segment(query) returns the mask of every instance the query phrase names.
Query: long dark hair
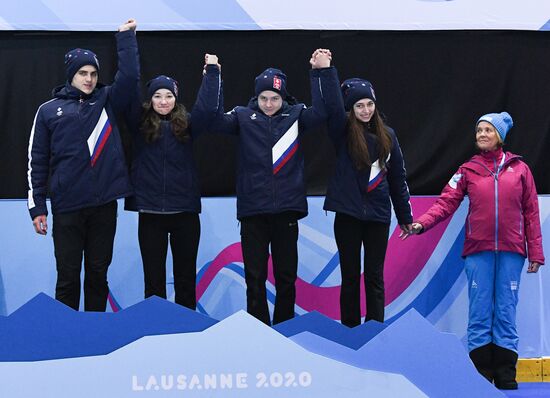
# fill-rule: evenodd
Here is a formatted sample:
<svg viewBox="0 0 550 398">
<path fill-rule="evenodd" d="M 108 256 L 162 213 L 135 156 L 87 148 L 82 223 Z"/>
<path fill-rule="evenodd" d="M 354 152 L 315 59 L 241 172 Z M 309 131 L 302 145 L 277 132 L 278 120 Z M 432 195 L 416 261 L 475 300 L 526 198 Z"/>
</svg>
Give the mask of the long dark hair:
<svg viewBox="0 0 550 398">
<path fill-rule="evenodd" d="M 143 110 L 140 125 L 140 130 L 144 135 L 146 143 L 152 143 L 160 137 L 161 133 L 161 121 L 166 120 L 170 121 L 173 134 L 180 142 L 186 143 L 191 138 L 188 129 L 188 118 L 186 109 L 182 104 L 176 103 L 171 112 L 165 116 L 159 115 L 153 108 L 151 101 L 147 101 L 142 104 Z"/>
<path fill-rule="evenodd" d="M 353 109 L 348 113 L 347 132 L 347 143 L 348 151 L 355 166 L 359 170 L 363 170 L 371 166 L 373 162 L 371 161 L 368 149 L 368 145 L 364 133 L 365 127 L 378 138 L 378 159 L 381 168 L 385 167 L 385 163 L 392 146 L 392 140 L 383 120 L 380 115 L 376 107 L 372 117 L 368 123 L 364 123 L 357 119 Z"/>
</svg>

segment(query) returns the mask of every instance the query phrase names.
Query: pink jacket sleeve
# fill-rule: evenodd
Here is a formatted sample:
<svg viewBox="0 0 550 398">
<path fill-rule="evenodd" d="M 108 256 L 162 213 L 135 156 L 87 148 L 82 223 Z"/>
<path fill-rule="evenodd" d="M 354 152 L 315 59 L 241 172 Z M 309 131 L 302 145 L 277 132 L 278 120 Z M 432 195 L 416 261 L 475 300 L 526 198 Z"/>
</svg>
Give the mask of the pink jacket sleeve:
<svg viewBox="0 0 550 398">
<path fill-rule="evenodd" d="M 453 214 L 457 209 L 467 193 L 467 181 L 465 171 L 461 166 L 456 173 L 451 178 L 443 190 L 437 201 L 433 204 L 429 210 L 415 221 L 419 223 L 423 226 L 423 231 L 426 231 L 430 229 Z"/>
<path fill-rule="evenodd" d="M 525 165 L 525 169 L 524 178 L 525 178 L 522 198 L 522 204 L 524 215 L 525 227 L 525 235 L 527 244 L 528 256 L 530 262 L 537 262 L 544 265 L 545 260 L 543 252 L 538 200 L 536 188 L 532 174 L 527 165 Z"/>
</svg>

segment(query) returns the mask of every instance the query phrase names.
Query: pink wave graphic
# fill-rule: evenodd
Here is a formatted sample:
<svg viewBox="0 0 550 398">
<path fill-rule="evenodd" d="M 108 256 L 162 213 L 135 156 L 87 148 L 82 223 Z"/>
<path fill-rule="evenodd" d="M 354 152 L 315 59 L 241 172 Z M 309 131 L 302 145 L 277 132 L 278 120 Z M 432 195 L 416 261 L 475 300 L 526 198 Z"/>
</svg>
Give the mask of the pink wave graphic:
<svg viewBox="0 0 550 398">
<path fill-rule="evenodd" d="M 121 306 L 120 305 L 115 298 L 112 292 L 109 290 L 107 299 L 108 301 L 108 303 L 111 308 L 113 313 L 115 313 L 121 310 Z"/>
<path fill-rule="evenodd" d="M 386 305 L 394 301 L 414 280 L 418 275 L 432 254 L 446 229 L 449 223 L 451 218 L 449 218 L 432 229 L 428 233 L 417 236 L 410 237 L 404 241 L 399 238 L 400 228 L 396 228 L 390 237 L 384 267 L 384 277 L 386 293 L 385 299 Z M 433 197 L 419 197 L 411 201 L 413 213 L 417 217 L 425 213 L 438 198 Z"/>
<path fill-rule="evenodd" d="M 447 227 L 449 219 L 426 234 L 410 238 L 405 241 L 399 239 L 400 228 L 396 228 L 389 240 L 384 273 L 386 292 L 386 305 L 396 299 L 413 281 L 425 265 Z M 298 277 L 296 284 L 296 304 L 307 311 L 315 310 L 333 319 L 340 319 L 339 300 L 341 285 L 325 287 L 316 286 Z M 218 272 L 227 265 L 235 262 L 242 263 L 243 259 L 240 241 L 230 245 L 220 252 L 210 264 L 197 285 L 197 299 L 200 299 Z M 419 215 L 424 213 L 433 203 L 437 198 L 417 198 L 412 202 L 413 214 Z M 366 313 L 364 284 L 361 282 L 361 312 L 363 317 Z M 273 284 L 275 283 L 273 272 L 271 256 L 268 261 L 268 280 Z"/>
</svg>

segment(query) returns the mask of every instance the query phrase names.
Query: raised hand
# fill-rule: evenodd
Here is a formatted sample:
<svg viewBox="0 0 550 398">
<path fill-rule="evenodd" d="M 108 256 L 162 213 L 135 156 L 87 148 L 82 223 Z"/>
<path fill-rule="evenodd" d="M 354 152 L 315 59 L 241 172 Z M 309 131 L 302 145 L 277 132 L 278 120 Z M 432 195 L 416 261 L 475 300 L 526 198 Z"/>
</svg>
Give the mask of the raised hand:
<svg viewBox="0 0 550 398">
<path fill-rule="evenodd" d="M 219 65 L 218 61 L 218 57 L 214 54 L 210 54 L 206 53 L 205 56 L 205 64 L 214 64 Z"/>
<path fill-rule="evenodd" d="M 330 49 L 316 49 L 313 53 L 309 61 L 313 69 L 325 68 L 329 67 L 332 59 L 332 55 Z"/>
<path fill-rule="evenodd" d="M 205 63 L 203 69 L 203 74 L 206 74 L 206 66 L 211 64 L 219 66 L 218 67 L 221 73 L 221 65 L 218 58 L 215 54 L 211 54 L 205 53 L 204 61 Z"/>
<path fill-rule="evenodd" d="M 120 32 L 130 30 L 135 31 L 137 27 L 137 23 L 135 19 L 130 19 L 118 27 L 118 31 Z"/>
</svg>

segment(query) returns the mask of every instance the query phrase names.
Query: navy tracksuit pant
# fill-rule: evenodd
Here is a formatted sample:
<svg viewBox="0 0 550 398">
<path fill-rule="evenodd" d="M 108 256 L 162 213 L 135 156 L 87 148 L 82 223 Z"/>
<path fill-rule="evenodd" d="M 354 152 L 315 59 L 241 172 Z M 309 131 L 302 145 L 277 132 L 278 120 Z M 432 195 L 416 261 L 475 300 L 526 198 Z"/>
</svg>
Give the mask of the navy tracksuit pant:
<svg viewBox="0 0 550 398">
<path fill-rule="evenodd" d="M 80 278 L 83 258 L 85 271 L 84 276 L 84 311 L 105 311 L 109 289 L 107 279 L 107 271 L 112 259 L 114 239 L 116 228 L 117 202 L 113 201 L 106 204 L 65 213 L 53 214 L 53 237 L 57 271 L 56 295 L 57 300 L 76 310 L 79 310 L 81 282 Z"/>
<path fill-rule="evenodd" d="M 298 232 L 297 212 L 284 212 L 276 214 L 264 214 L 241 218 L 241 242 L 244 264 L 247 289 L 247 312 L 266 324 L 271 325 L 269 310 L 267 301 L 266 286 L 268 270 L 269 246 L 271 248 L 276 294 L 273 318 L 273 325 L 294 318 L 294 308 L 296 296 L 295 284 L 297 277 L 298 254 L 297 250 Z"/>
<path fill-rule="evenodd" d="M 200 235 L 200 219 L 197 213 L 182 212 L 171 214 L 140 213 L 138 230 L 139 242 L 144 272 L 145 298 L 155 295 L 166 299 L 166 263 L 168 246 L 169 242 L 173 260 L 173 267 L 175 302 L 192 310 L 196 310 L 196 264 Z"/>
</svg>

